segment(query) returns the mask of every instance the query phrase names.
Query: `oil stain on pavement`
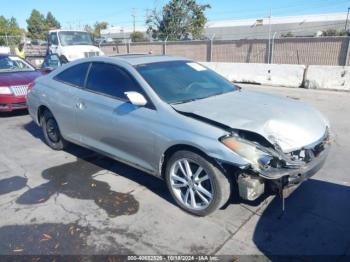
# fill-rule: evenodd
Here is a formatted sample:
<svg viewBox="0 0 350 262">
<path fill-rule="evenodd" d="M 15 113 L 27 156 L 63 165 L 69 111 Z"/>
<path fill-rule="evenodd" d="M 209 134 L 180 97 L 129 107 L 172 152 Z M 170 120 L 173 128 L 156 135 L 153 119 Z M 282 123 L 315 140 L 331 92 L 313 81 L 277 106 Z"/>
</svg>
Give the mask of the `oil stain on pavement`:
<svg viewBox="0 0 350 262">
<path fill-rule="evenodd" d="M 32 254 L 36 255 L 41 254 L 49 255 L 62 254 L 81 254 L 87 252 L 91 249 L 88 245 L 86 240 L 90 234 L 90 230 L 73 223 L 69 224 L 54 224 L 49 223 L 45 224 L 23 225 L 11 225 L 0 228 L 0 255 L 11 255 Z"/>
<path fill-rule="evenodd" d="M 103 167 L 110 165 L 111 161 L 107 158 L 96 155 L 93 155 L 76 161 L 47 169 L 43 171 L 42 176 L 49 181 L 29 190 L 20 196 L 16 201 L 19 204 L 36 204 L 45 202 L 51 197 L 56 194 L 64 194 L 71 198 L 82 199 L 93 199 L 97 206 L 98 206 L 106 211 L 109 217 L 115 217 L 123 215 L 131 215 L 136 213 L 139 208 L 139 202 L 129 193 L 123 193 L 112 191 L 108 183 L 93 179 L 93 175 L 104 169 Z"/>
</svg>

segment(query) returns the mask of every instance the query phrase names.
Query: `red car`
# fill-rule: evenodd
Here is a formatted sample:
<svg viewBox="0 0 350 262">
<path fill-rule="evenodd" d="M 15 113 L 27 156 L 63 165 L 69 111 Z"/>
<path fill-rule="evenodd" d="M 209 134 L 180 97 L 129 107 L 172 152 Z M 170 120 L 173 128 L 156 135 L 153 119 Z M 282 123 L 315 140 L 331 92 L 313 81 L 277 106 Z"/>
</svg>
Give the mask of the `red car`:
<svg viewBox="0 0 350 262">
<path fill-rule="evenodd" d="M 27 108 L 26 101 L 26 96 L 28 87 L 30 83 L 34 81 L 38 77 L 43 75 L 46 73 L 43 71 L 37 70 L 31 65 L 27 62 L 19 57 L 5 54 L 0 54 L 0 112 L 8 112 L 14 110 Z"/>
</svg>

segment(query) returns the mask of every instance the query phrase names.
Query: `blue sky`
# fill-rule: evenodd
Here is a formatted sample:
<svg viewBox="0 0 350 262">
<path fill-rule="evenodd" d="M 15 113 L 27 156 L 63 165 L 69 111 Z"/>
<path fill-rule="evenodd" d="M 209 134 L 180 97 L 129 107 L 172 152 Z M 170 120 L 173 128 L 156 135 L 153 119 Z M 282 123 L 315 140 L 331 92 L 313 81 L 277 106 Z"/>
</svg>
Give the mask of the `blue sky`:
<svg viewBox="0 0 350 262">
<path fill-rule="evenodd" d="M 70 26 L 75 27 L 82 26 L 86 24 L 92 24 L 96 21 L 107 21 L 111 25 L 127 27 L 131 27 L 132 23 L 131 13 L 133 8 L 135 8 L 137 26 L 143 26 L 147 9 L 159 8 L 169 1 L 165 0 L 131 0 L 127 1 L 113 0 L 23 0 L 16 1 L 10 0 L 0 0 L 0 15 L 7 17 L 15 16 L 21 27 L 26 27 L 26 20 L 29 16 L 32 9 L 35 8 L 44 13 L 51 11 L 61 23 L 64 28 Z M 268 16 L 270 8 L 273 16 L 297 15 L 336 12 L 346 12 L 348 7 L 350 7 L 350 0 L 246 0 L 198 0 L 199 3 L 206 3 L 210 4 L 212 8 L 206 12 L 208 19 L 212 21 L 232 19 L 257 18 Z"/>
</svg>

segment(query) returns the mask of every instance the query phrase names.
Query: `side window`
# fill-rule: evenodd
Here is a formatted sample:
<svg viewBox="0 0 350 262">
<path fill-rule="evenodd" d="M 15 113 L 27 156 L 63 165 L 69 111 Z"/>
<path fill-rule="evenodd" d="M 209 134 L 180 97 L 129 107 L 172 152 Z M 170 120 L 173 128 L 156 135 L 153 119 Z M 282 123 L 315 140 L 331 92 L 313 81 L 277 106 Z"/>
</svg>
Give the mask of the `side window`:
<svg viewBox="0 0 350 262">
<path fill-rule="evenodd" d="M 90 63 L 83 63 L 71 67 L 65 70 L 54 77 L 55 80 L 59 81 L 76 86 L 80 87 L 84 87 L 84 83 L 87 71 Z"/>
<path fill-rule="evenodd" d="M 54 45 L 58 45 L 58 42 L 57 33 L 51 33 L 50 36 L 50 43 Z"/>
<path fill-rule="evenodd" d="M 106 63 L 93 63 L 89 72 L 88 78 L 87 79 L 86 88 L 92 91 L 104 94 L 115 97 L 121 99 L 127 99 L 127 98 L 124 92 L 129 91 L 137 91 L 144 95 L 144 93 L 135 80 L 124 70 L 114 65 Z"/>
</svg>

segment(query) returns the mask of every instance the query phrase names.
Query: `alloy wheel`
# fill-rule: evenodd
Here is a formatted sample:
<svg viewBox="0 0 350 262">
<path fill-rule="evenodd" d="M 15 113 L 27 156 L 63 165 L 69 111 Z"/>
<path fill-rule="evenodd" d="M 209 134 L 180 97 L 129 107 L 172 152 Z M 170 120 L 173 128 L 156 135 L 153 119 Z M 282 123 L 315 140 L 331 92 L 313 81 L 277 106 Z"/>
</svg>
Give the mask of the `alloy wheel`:
<svg viewBox="0 0 350 262">
<path fill-rule="evenodd" d="M 190 159 L 186 158 L 182 158 L 174 162 L 170 170 L 170 182 L 171 188 L 177 199 L 184 205 L 188 208 L 196 210 L 200 210 L 204 209 L 208 207 L 212 201 L 214 196 L 213 187 L 210 175 L 206 171 L 201 165 Z"/>
</svg>

